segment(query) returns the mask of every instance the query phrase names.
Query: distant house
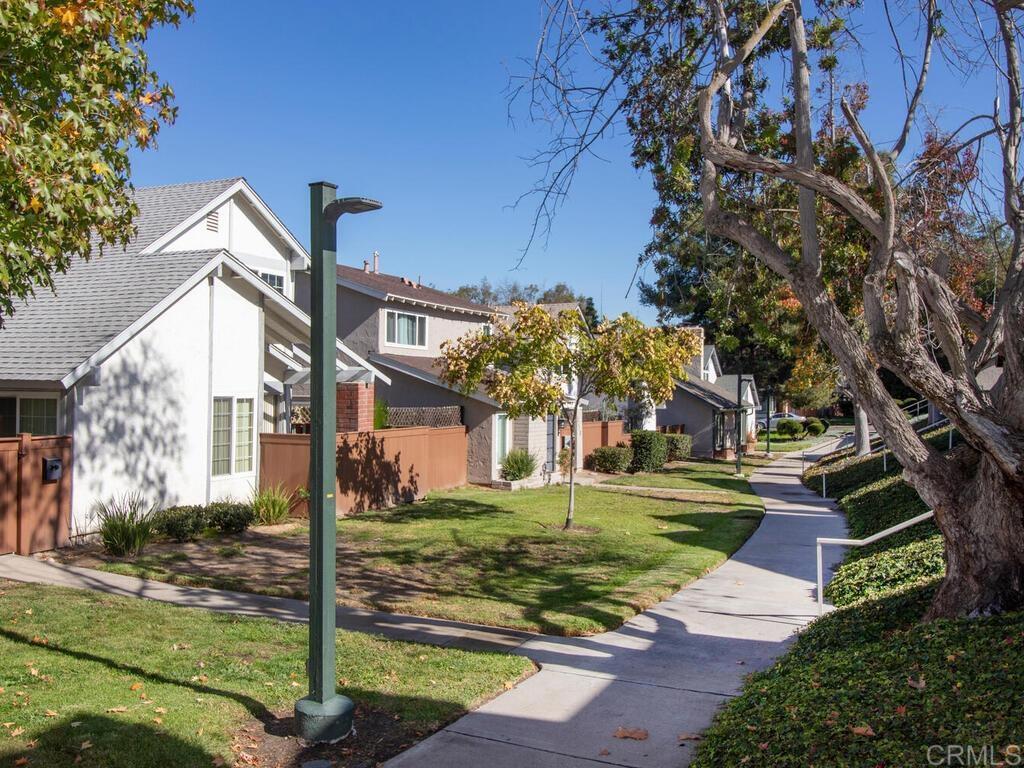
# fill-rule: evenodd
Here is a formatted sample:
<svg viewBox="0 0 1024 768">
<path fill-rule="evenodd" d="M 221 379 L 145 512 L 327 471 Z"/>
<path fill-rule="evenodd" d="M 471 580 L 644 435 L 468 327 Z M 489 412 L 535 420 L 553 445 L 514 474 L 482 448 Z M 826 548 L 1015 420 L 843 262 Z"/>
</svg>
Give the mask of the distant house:
<svg viewBox="0 0 1024 768">
<path fill-rule="evenodd" d="M 0 331 L 0 439 L 24 432 L 73 436 L 71 523 L 73 534 L 94 530 L 93 503 L 128 490 L 139 490 L 152 504 L 201 503 L 225 497 L 246 498 L 259 480 L 259 432 L 288 431 L 288 379 L 303 369 L 302 348 L 309 343 L 310 317 L 292 301 L 297 275 L 308 269 L 308 253 L 243 178 L 137 189 L 138 233 L 126 249 L 112 249 L 88 261 L 75 261 L 66 274 L 55 276 L 55 292 L 41 291 L 18 308 Z M 372 365 L 339 343 L 339 377 L 369 382 L 381 376 Z"/>
<path fill-rule="evenodd" d="M 754 384 L 745 382 L 738 406 L 736 392 L 738 376 L 723 375 L 714 345 L 702 345 L 701 354 L 684 367 L 688 377 L 677 381 L 673 398 L 655 407 L 654 420 L 658 430 L 690 434 L 693 440 L 692 451 L 695 457 L 728 457 L 734 453 L 736 446 L 736 414 L 742 419 L 741 429 L 744 438 L 755 431 L 756 410 L 760 402 Z"/>
<path fill-rule="evenodd" d="M 392 408 L 426 408 L 440 406 L 458 406 L 468 433 L 467 478 L 472 482 L 488 484 L 499 479 L 503 460 L 511 449 L 524 449 L 538 458 L 537 478 L 557 476 L 558 419 L 508 418 L 499 405 L 481 390 L 466 394 L 441 382 L 438 360 L 443 342 L 485 329 L 504 310 L 476 303 L 422 284 L 420 280 L 380 272 L 379 256 L 375 254 L 372 262 L 364 261 L 361 268 L 344 265 L 337 266 L 338 339 L 388 376 L 390 383 L 377 382 L 375 396 Z M 308 307 L 308 282 L 300 278 L 297 301 Z"/>
</svg>

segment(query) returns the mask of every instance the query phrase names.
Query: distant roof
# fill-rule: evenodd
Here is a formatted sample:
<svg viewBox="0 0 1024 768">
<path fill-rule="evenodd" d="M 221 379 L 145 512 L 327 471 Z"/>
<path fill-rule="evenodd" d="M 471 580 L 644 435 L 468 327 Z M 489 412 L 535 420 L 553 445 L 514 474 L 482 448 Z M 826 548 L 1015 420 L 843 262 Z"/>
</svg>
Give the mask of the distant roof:
<svg viewBox="0 0 1024 768">
<path fill-rule="evenodd" d="M 339 264 L 336 269 L 338 277 L 365 289 L 384 298 L 389 296 L 413 302 L 442 307 L 448 307 L 467 312 L 489 316 L 495 312 L 492 308 L 434 288 L 419 284 L 400 276 L 374 272 Z"/>
<path fill-rule="evenodd" d="M 675 383 L 678 387 L 718 409 L 733 409 L 737 407 L 735 392 L 736 380 L 725 376 L 720 376 L 716 382 L 710 382 L 701 378 L 699 369 L 695 363 L 689 363 L 685 368 L 688 378 L 684 380 L 680 379 Z M 744 405 L 756 405 L 750 401 L 744 400 Z M 731 381 L 731 389 L 727 386 Z"/>
<path fill-rule="evenodd" d="M 140 188 L 133 195 L 140 211 L 136 217 L 137 235 L 124 250 L 108 248 L 88 261 L 75 259 L 66 273 L 54 276 L 55 293 L 42 288 L 17 308 L 0 329 L 0 379 L 24 381 L 57 382 L 153 307 L 218 254 L 221 250 L 183 251 L 138 255 L 149 245 L 237 182 L 238 178 L 211 181 Z"/>
<path fill-rule="evenodd" d="M 545 310 L 551 315 L 555 317 L 562 311 L 582 311 L 578 302 L 553 302 L 551 303 L 538 303 L 535 305 Z M 501 314 L 510 315 L 514 314 L 514 306 L 510 304 L 505 305 L 494 305 L 493 310 Z"/>
<path fill-rule="evenodd" d="M 730 393 L 734 402 L 735 400 L 735 394 L 740 374 L 721 374 L 713 384 Z M 756 383 L 752 381 L 753 377 L 749 374 L 741 374 L 751 380 L 753 387 L 755 402 L 744 399 L 744 405 L 758 405 L 757 396 Z"/>
<path fill-rule="evenodd" d="M 459 391 L 440 380 L 440 366 L 437 358 L 425 356 L 397 355 L 371 352 L 368 358 L 371 362 L 384 367 L 416 377 L 445 389 Z M 490 404 L 495 404 L 493 400 L 487 395 L 483 388 L 479 387 L 476 392 L 468 394 L 460 393 L 465 396 L 484 401 Z"/>
</svg>

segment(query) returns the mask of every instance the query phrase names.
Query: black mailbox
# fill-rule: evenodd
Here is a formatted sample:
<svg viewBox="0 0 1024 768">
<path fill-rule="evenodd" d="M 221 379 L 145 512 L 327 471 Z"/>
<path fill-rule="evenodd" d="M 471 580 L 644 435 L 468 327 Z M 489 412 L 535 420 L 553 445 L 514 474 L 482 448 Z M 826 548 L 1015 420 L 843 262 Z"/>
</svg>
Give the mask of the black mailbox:
<svg viewBox="0 0 1024 768">
<path fill-rule="evenodd" d="M 47 482 L 55 481 L 61 479 L 63 471 L 63 459 L 55 457 L 47 457 L 43 459 L 43 479 Z"/>
</svg>

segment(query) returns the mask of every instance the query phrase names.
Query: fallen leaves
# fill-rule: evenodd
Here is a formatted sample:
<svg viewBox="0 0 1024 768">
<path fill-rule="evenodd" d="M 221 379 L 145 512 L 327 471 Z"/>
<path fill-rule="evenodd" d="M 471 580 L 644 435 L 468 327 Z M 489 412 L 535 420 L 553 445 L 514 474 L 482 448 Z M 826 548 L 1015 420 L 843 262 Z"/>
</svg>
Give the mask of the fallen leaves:
<svg viewBox="0 0 1024 768">
<path fill-rule="evenodd" d="M 916 680 L 910 677 L 907 678 L 907 684 L 911 687 L 917 690 L 924 690 L 926 687 L 926 682 L 923 674 Z"/>
<path fill-rule="evenodd" d="M 116 706 L 106 709 L 106 713 L 118 714 L 127 712 L 127 706 Z"/>
<path fill-rule="evenodd" d="M 873 737 L 876 735 L 870 724 L 865 726 L 851 726 L 850 730 L 854 735 L 866 737 Z"/>
<path fill-rule="evenodd" d="M 702 735 L 695 733 L 684 732 L 679 734 L 677 738 L 680 742 L 691 741 L 698 741 L 702 739 Z"/>
<path fill-rule="evenodd" d="M 648 739 L 649 733 L 646 729 L 640 728 L 632 728 L 619 726 L 613 734 L 615 738 L 636 740 L 640 741 Z"/>
<path fill-rule="evenodd" d="M 134 692 L 139 690 L 144 687 L 142 682 L 135 682 L 131 684 L 129 689 Z"/>
<path fill-rule="evenodd" d="M 46 718 L 50 718 L 57 717 L 59 713 L 51 709 L 47 709 L 44 714 Z"/>
</svg>

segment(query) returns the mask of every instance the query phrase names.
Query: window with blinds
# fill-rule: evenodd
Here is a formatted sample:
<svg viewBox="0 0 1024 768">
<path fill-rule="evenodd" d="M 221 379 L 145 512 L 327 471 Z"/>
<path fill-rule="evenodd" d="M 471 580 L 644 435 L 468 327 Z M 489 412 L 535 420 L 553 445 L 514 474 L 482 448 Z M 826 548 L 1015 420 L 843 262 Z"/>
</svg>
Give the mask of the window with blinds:
<svg viewBox="0 0 1024 768">
<path fill-rule="evenodd" d="M 232 407 L 232 398 L 223 398 L 217 397 L 213 402 L 211 473 L 214 476 L 230 474 L 231 470 Z"/>
<path fill-rule="evenodd" d="M 236 400 L 236 420 L 234 472 L 251 472 L 253 467 L 253 429 L 254 401 L 250 398 Z"/>
<path fill-rule="evenodd" d="M 386 343 L 401 346 L 424 348 L 427 346 L 426 335 L 426 328 L 427 318 L 423 315 L 387 310 L 386 315 Z"/>
</svg>

